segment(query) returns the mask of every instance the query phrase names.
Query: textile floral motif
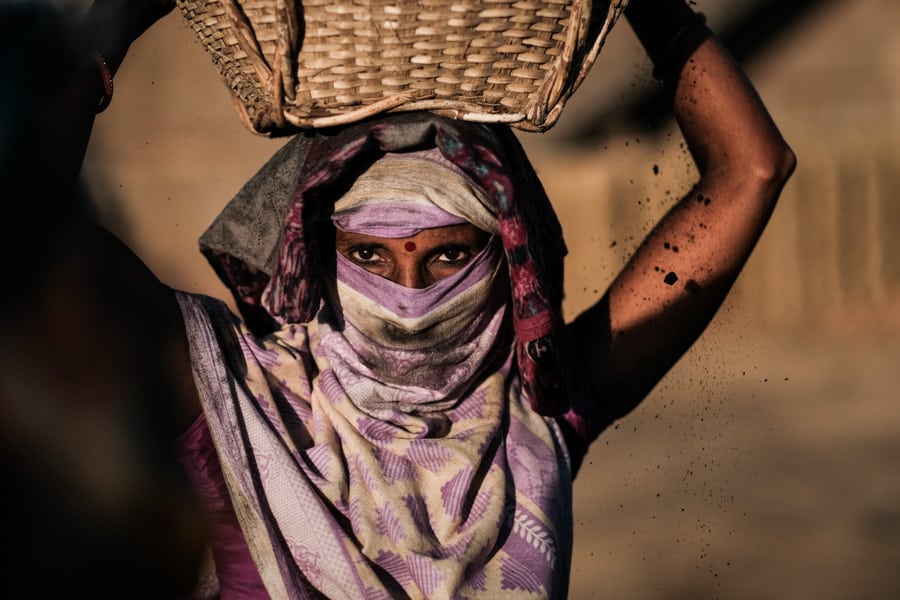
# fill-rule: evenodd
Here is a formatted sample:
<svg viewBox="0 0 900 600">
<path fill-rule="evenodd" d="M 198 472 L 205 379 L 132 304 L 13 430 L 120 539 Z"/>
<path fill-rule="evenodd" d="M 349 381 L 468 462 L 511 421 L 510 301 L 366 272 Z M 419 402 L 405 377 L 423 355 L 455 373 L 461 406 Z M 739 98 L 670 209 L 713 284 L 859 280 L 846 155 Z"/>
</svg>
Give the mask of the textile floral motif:
<svg viewBox="0 0 900 600">
<path fill-rule="evenodd" d="M 284 349 L 278 332 L 259 343 L 221 344 L 221 340 L 251 336 L 220 302 L 181 293 L 179 297 L 188 325 L 198 388 L 238 517 L 264 582 L 278 581 L 285 587 L 269 589 L 272 597 L 303 598 L 319 593 L 331 598 L 396 597 L 399 592 L 412 598 L 483 598 L 518 590 L 536 598 L 565 598 L 571 540 L 570 481 L 560 433 L 554 420 L 541 417 L 521 402 L 515 380 L 509 378 L 510 361 L 445 414 L 449 426 L 440 430 L 440 439 L 407 435 L 417 417 L 407 415 L 403 426 L 377 427 L 342 391 L 331 364 L 319 355 L 319 326 L 313 321 L 305 331 L 292 327 L 293 347 L 314 357 L 318 369 L 312 381 L 306 378 L 294 351 Z M 303 435 L 289 435 L 287 422 L 299 418 L 306 428 Z M 276 389 L 285 398 L 277 404 L 272 397 Z M 514 451 L 520 445 L 537 451 Z M 321 381 L 331 381 L 327 394 Z M 222 348 L 238 353 L 226 357 Z"/>
<path fill-rule="evenodd" d="M 566 598 L 571 542 L 571 472 L 559 424 L 547 415 L 563 415 L 570 401 L 560 343 L 563 258 L 566 253 L 557 219 L 517 140 L 507 128 L 457 123 L 433 116 L 395 115 L 335 131 L 317 133 L 309 139 L 292 197 L 284 206 L 283 229 L 276 247 L 261 249 L 249 267 L 235 256 L 245 244 L 203 250 L 238 301 L 244 323 L 217 301 L 187 294 L 178 295 L 190 340 L 194 376 L 231 499 L 252 555 L 270 595 L 277 598 L 491 598 L 513 590 L 537 598 Z M 332 207 L 364 169 L 385 154 L 436 150 L 484 191 L 496 214 L 500 238 L 485 249 L 498 255 L 488 279 L 477 276 L 468 291 L 449 299 L 479 316 L 464 323 L 462 339 L 432 340 L 418 347 L 384 348 L 368 339 L 364 320 L 385 307 L 365 294 L 341 296 L 340 262 L 328 237 Z M 451 323 L 445 312 L 433 315 L 440 326 Z M 360 311 L 349 313 L 350 302 L 358 302 Z"/>
</svg>

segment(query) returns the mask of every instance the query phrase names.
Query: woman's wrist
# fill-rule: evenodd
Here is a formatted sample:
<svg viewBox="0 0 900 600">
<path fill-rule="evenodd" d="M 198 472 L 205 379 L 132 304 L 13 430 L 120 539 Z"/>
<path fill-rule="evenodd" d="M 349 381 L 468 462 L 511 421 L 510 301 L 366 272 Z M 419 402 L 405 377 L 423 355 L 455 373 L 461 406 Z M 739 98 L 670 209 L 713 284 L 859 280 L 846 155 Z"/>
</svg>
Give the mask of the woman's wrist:
<svg viewBox="0 0 900 600">
<path fill-rule="evenodd" d="M 82 32 L 86 39 L 103 58 L 111 75 L 115 75 L 131 44 L 157 21 L 171 11 L 174 6 L 173 0 L 96 0 L 91 6 L 85 17 L 81 27 Z"/>
<path fill-rule="evenodd" d="M 705 23 L 705 16 L 692 10 L 684 0 L 631 0 L 624 12 L 625 16 L 654 66 L 653 76 L 673 88 L 684 65 L 701 43 L 713 35 Z"/>
<path fill-rule="evenodd" d="M 124 58 L 132 42 L 145 32 L 151 25 L 172 10 L 174 3 L 170 0 L 135 0 L 126 2 L 121 0 L 96 0 L 91 6 L 80 26 L 80 32 L 85 44 L 89 46 L 96 68 L 99 95 L 96 113 L 103 112 L 111 102 L 113 93 L 113 78 Z"/>
</svg>

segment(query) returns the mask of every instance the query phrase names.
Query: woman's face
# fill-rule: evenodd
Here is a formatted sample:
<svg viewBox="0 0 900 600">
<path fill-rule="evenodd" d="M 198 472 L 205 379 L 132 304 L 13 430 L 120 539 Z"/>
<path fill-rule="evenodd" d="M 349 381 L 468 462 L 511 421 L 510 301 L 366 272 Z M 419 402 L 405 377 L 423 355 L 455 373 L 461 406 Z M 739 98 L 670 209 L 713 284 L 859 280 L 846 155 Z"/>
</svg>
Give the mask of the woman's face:
<svg viewBox="0 0 900 600">
<path fill-rule="evenodd" d="M 490 234 L 470 224 L 459 224 L 423 230 L 414 236 L 405 238 L 386 238 L 336 230 L 335 242 L 337 251 L 347 259 L 372 273 L 409 288 L 424 288 L 459 271 L 475 257 L 487 244 Z"/>
</svg>

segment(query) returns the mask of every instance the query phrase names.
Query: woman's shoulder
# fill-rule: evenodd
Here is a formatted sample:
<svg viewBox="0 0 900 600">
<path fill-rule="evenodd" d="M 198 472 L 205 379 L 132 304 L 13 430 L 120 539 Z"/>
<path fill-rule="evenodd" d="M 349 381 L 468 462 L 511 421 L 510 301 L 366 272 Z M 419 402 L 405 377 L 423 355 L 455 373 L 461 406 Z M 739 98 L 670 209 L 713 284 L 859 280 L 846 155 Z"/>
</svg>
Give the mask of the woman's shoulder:
<svg viewBox="0 0 900 600">
<path fill-rule="evenodd" d="M 305 324 L 286 324 L 270 332 L 255 332 L 221 299 L 201 294 L 178 291 L 176 297 L 182 312 L 191 355 L 192 366 L 196 374 L 198 370 L 216 370 L 223 368 L 233 376 L 244 378 L 250 370 L 265 373 L 274 373 L 298 362 L 298 357 L 309 354 L 309 335 Z M 300 365 L 305 367 L 308 361 L 300 360 Z"/>
<path fill-rule="evenodd" d="M 196 326 L 202 323 L 219 324 L 223 325 L 231 324 L 239 327 L 240 319 L 231 309 L 225 301 L 209 295 L 179 290 L 175 290 L 175 295 L 187 327 Z"/>
</svg>

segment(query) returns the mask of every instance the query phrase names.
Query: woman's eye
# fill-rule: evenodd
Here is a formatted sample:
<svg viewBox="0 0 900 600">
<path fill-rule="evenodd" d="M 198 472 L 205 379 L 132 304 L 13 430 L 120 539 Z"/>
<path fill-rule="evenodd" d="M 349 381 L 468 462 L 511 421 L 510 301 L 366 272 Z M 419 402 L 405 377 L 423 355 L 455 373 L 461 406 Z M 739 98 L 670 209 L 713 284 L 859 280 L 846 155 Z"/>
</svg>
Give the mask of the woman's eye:
<svg viewBox="0 0 900 600">
<path fill-rule="evenodd" d="M 444 263 L 454 263 L 467 262 L 471 256 L 471 252 L 466 248 L 445 248 L 436 255 L 436 261 Z"/>
<path fill-rule="evenodd" d="M 359 263 L 369 263 L 377 261 L 379 257 L 375 249 L 371 248 L 358 248 L 351 250 L 348 254 L 349 258 Z"/>
</svg>

